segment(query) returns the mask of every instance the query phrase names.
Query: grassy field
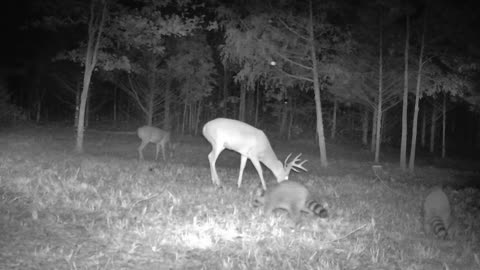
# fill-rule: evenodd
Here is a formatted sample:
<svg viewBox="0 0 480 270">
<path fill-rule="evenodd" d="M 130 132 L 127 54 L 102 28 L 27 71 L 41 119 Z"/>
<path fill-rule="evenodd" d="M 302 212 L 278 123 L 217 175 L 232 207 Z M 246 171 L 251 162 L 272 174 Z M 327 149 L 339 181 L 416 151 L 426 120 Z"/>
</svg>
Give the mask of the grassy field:
<svg viewBox="0 0 480 270">
<path fill-rule="evenodd" d="M 304 215 L 301 228 L 292 228 L 286 213 L 279 211 L 271 216 L 263 216 L 261 209 L 251 207 L 253 192 L 260 182 L 252 165 L 248 164 L 242 188 L 235 187 L 238 174 L 239 155 L 226 151 L 220 156 L 217 167 L 225 188 L 217 189 L 212 186 L 207 157 L 210 147 L 202 138 L 183 138 L 173 159 L 167 162 L 153 162 L 153 145 L 148 146 L 145 155 L 146 161 L 138 162 L 136 149 L 140 141 L 136 136 L 87 134 L 85 144 L 86 154 L 78 155 L 73 152 L 74 136 L 72 129 L 50 128 L 30 128 L 1 131 L 0 139 L 0 269 L 480 269 L 480 191 L 472 188 L 446 189 L 454 208 L 457 232 L 453 240 L 441 241 L 424 236 L 421 221 L 421 202 L 430 185 L 460 181 L 458 177 L 476 177 L 475 172 L 426 166 L 418 167 L 415 175 L 400 173 L 397 164 L 382 163 L 384 171 L 376 177 L 365 152 L 329 145 L 330 168 L 321 169 L 313 147 L 297 144 L 273 144 L 278 156 L 283 160 L 289 152 L 304 152 L 308 172 L 291 175 L 291 179 L 304 183 L 327 206 L 331 216 L 326 220 Z M 272 173 L 264 171 L 268 186 L 274 183 Z"/>
</svg>

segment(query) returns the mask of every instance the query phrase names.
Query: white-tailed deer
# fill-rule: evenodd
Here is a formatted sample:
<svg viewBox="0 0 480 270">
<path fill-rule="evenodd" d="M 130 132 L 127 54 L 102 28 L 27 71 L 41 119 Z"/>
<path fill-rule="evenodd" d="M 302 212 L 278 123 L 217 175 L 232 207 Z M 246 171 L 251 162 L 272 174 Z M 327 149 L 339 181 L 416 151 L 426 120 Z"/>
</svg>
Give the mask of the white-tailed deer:
<svg viewBox="0 0 480 270">
<path fill-rule="evenodd" d="M 307 171 L 302 165 L 308 160 L 297 163 L 301 154 L 295 157 L 294 160 L 287 164 L 287 161 L 291 154 L 288 155 L 283 165 L 278 159 L 272 148 L 268 139 L 263 131 L 240 121 L 223 118 L 217 118 L 206 123 L 203 128 L 202 133 L 212 146 L 212 150 L 208 156 L 213 184 L 219 186 L 221 185 L 215 166 L 216 161 L 221 152 L 225 149 L 233 150 L 241 155 L 240 170 L 238 180 L 238 186 L 240 189 L 243 173 L 247 159 L 250 159 L 259 174 L 263 189 L 266 190 L 266 185 L 263 176 L 262 168 L 260 162 L 261 162 L 272 171 L 276 178 L 278 183 L 288 179 L 289 174 L 292 169 L 298 172 L 297 168 Z"/>
<path fill-rule="evenodd" d="M 138 136 L 141 140 L 141 143 L 138 149 L 139 156 L 140 160 L 144 160 L 143 154 L 143 150 L 148 143 L 152 143 L 156 144 L 156 152 L 155 159 L 157 161 L 160 148 L 161 146 L 162 150 L 163 160 L 166 161 L 166 149 L 167 145 L 170 149 L 171 140 L 169 131 L 166 131 L 156 127 L 148 126 L 143 126 L 138 128 L 137 132 Z"/>
</svg>

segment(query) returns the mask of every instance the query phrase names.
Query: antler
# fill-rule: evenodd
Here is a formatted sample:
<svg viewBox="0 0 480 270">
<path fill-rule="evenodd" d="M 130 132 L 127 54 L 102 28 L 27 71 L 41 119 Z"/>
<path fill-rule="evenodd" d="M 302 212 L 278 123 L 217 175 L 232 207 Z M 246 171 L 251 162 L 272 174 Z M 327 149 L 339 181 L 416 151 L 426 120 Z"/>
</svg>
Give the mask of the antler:
<svg viewBox="0 0 480 270">
<path fill-rule="evenodd" d="M 303 154 L 301 153 L 295 157 L 292 161 L 287 164 L 287 162 L 290 157 L 292 153 L 290 153 L 287 157 L 284 162 L 284 167 L 286 172 L 290 172 L 290 170 L 292 170 L 296 172 L 299 172 L 298 169 L 301 169 L 305 171 L 309 171 L 307 169 L 303 167 L 303 164 L 307 162 L 309 160 L 303 160 L 302 162 L 298 163 L 296 162 L 300 161 L 299 157 Z"/>
</svg>

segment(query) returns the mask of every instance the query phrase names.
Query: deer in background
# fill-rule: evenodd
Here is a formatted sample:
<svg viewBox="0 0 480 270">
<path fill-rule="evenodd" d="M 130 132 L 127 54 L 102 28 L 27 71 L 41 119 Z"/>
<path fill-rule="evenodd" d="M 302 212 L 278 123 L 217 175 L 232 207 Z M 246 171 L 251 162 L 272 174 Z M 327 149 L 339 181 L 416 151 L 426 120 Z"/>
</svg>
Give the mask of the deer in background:
<svg viewBox="0 0 480 270">
<path fill-rule="evenodd" d="M 221 152 L 225 149 L 233 150 L 241 155 L 240 170 L 238 180 L 238 187 L 241 187 L 242 178 L 247 159 L 250 159 L 260 177 L 262 188 L 266 191 L 266 185 L 263 176 L 262 168 L 260 162 L 261 162 L 273 172 L 278 182 L 287 180 L 291 170 L 298 172 L 297 168 L 307 171 L 302 165 L 308 160 L 297 163 L 301 154 L 297 155 L 294 160 L 286 164 L 291 154 L 290 153 L 287 157 L 283 165 L 279 160 L 273 150 L 267 137 L 263 131 L 245 123 L 237 120 L 222 118 L 217 118 L 206 123 L 203 128 L 202 133 L 212 146 L 212 150 L 208 156 L 213 184 L 219 186 L 221 185 L 215 166 L 216 161 Z"/>
<path fill-rule="evenodd" d="M 166 131 L 156 127 L 148 126 L 143 126 L 138 128 L 137 132 L 138 136 L 141 140 L 141 143 L 138 149 L 139 156 L 140 160 L 144 160 L 143 154 L 143 150 L 148 143 L 152 143 L 156 144 L 156 151 L 155 160 L 157 160 L 160 148 L 162 148 L 162 152 L 163 160 L 166 161 L 166 147 L 168 146 L 171 152 L 172 148 L 171 141 L 171 136 L 170 131 Z"/>
</svg>

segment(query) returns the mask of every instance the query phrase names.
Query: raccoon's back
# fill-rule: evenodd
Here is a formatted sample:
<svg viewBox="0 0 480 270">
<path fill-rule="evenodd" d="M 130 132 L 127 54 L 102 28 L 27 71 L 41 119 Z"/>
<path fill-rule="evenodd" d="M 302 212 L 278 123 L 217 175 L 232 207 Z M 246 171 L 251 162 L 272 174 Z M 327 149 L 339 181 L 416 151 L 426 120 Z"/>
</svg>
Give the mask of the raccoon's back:
<svg viewBox="0 0 480 270">
<path fill-rule="evenodd" d="M 265 194 L 265 201 L 271 204 L 277 205 L 279 207 L 286 205 L 291 205 L 292 203 L 299 204 L 305 204 L 309 196 L 309 192 L 307 188 L 303 185 L 297 182 L 291 181 L 283 181 L 274 187 Z"/>
<path fill-rule="evenodd" d="M 424 215 L 424 228 L 427 233 L 432 232 L 436 236 L 443 239 L 447 237 L 448 229 L 451 224 L 451 209 L 448 197 L 440 187 L 436 187 L 431 190 L 431 192 L 426 196 L 423 207 Z"/>
</svg>

